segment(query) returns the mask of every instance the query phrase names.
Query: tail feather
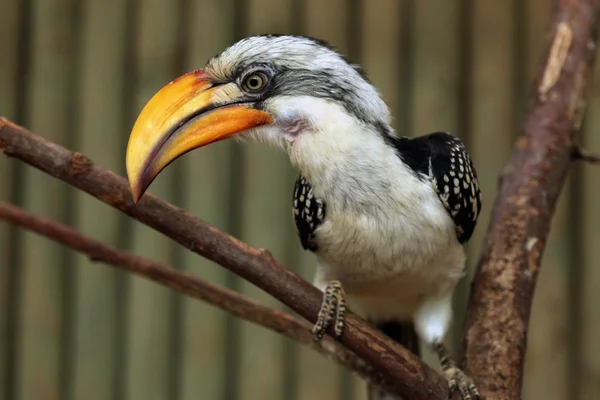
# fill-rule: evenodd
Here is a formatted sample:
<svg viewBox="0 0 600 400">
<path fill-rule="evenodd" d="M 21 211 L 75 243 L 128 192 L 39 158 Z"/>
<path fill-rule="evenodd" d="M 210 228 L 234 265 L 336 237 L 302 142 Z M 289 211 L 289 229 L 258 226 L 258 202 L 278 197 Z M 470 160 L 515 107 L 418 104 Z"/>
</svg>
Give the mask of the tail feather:
<svg viewBox="0 0 600 400">
<path fill-rule="evenodd" d="M 420 348 L 419 339 L 412 324 L 408 323 L 387 322 L 385 323 L 380 323 L 375 325 L 376 328 L 380 330 L 393 340 L 407 348 L 417 356 L 420 357 Z M 368 385 L 368 400 L 402 400 L 402 398 L 397 396 L 386 393 L 376 387 Z"/>
</svg>

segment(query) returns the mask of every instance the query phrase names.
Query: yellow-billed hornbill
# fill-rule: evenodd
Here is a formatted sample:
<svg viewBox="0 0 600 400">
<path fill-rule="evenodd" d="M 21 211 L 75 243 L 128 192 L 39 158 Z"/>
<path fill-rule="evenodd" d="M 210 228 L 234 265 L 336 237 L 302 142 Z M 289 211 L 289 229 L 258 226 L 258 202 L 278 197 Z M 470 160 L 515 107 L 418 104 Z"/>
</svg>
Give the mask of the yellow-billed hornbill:
<svg viewBox="0 0 600 400">
<path fill-rule="evenodd" d="M 438 353 L 452 393 L 458 389 L 465 399 L 478 398 L 479 394 L 469 378 L 450 359 L 443 342 L 451 321 L 451 301 L 453 292 L 464 271 L 465 259 L 464 245 L 472 235 L 482 205 L 475 169 L 460 139 L 443 132 L 413 138 L 398 136 L 390 126 L 390 110 L 358 66 L 352 65 L 326 43 L 313 38 L 285 35 L 259 35 L 243 39 L 209 60 L 204 68 L 181 76 L 161 89 L 142 110 L 131 133 L 127 150 L 127 170 L 134 199 L 138 200 L 161 170 L 182 154 L 210 143 L 228 138 L 252 139 L 285 149 L 291 161 L 300 171 L 293 195 L 294 218 L 302 246 L 316 254 L 318 263 L 314 284 L 324 292 L 324 302 L 313 332 L 318 340 L 332 322 L 336 336 L 342 333 L 345 304 L 354 312 L 373 323 L 394 339 L 412 348 L 419 337 Z M 382 398 L 387 395 L 373 391 L 372 396 Z"/>
</svg>

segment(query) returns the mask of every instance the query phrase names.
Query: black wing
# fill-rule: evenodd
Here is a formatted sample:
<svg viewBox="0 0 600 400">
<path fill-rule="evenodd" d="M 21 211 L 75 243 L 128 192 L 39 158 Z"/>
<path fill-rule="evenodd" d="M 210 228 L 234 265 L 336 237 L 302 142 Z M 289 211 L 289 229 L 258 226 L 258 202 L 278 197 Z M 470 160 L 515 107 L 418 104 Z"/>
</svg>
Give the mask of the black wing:
<svg viewBox="0 0 600 400">
<path fill-rule="evenodd" d="M 443 132 L 438 132 L 419 138 L 427 141 L 430 150 L 429 165 L 428 171 L 433 187 L 443 204 L 455 223 L 457 238 L 460 243 L 466 243 L 472 235 L 482 206 L 481 197 L 476 171 L 465 147 L 459 138 Z"/>
<path fill-rule="evenodd" d="M 312 187 L 301 174 L 296 181 L 294 189 L 293 200 L 293 211 L 296 229 L 302 245 L 305 250 L 317 251 L 317 244 L 315 243 L 314 232 L 320 224 L 324 221 L 326 208 L 325 203 L 320 200 L 315 198 L 313 194 Z"/>
</svg>

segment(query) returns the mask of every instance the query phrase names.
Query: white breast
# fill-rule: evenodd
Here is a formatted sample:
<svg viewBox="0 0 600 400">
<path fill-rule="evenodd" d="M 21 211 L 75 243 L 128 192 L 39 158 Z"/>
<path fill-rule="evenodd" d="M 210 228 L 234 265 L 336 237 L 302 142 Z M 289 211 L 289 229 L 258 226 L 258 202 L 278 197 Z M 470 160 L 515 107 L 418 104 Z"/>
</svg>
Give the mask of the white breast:
<svg viewBox="0 0 600 400">
<path fill-rule="evenodd" d="M 352 202 L 336 202 L 335 198 L 325 199 L 328 208 L 326 220 L 315 232 L 319 250 L 317 254 L 319 262 L 318 273 L 314 283 L 322 288 L 333 279 L 340 280 L 352 304 L 352 298 L 356 298 L 363 312 L 351 305 L 354 310 L 366 316 L 409 318 L 423 298 L 451 291 L 462 275 L 465 257 L 463 247 L 457 242 L 453 223 L 434 193 L 418 193 L 418 189 L 401 193 L 397 190 L 391 189 L 373 194 L 363 193 L 363 202 L 358 205 Z M 413 188 L 426 188 L 422 183 L 414 183 Z M 379 207 L 382 198 L 386 199 L 384 207 Z M 313 188 L 317 197 L 322 194 Z M 368 206 L 370 201 L 377 205 Z"/>
<path fill-rule="evenodd" d="M 320 121 L 320 130 L 301 134 L 290 149 L 291 161 L 296 164 L 312 186 L 315 197 L 322 199 L 327 204 L 326 220 L 315 232 L 319 250 L 317 254 L 319 263 L 314 283 L 322 289 L 331 280 L 336 279 L 341 281 L 352 309 L 363 316 L 409 318 L 423 298 L 451 292 L 462 274 L 465 257 L 463 247 L 457 242 L 454 224 L 428 181 L 421 180 L 403 163 L 394 149 L 387 145 L 377 132 L 352 131 L 367 128 L 354 120 L 349 124 L 347 113 L 342 113 Z"/>
</svg>

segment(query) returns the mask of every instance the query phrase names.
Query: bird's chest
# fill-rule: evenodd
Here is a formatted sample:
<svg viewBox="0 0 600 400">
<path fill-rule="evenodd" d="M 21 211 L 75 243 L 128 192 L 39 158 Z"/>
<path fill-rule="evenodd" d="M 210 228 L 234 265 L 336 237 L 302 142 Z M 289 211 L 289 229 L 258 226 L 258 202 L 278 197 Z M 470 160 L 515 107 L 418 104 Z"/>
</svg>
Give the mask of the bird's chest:
<svg viewBox="0 0 600 400">
<path fill-rule="evenodd" d="M 450 292 L 462 276 L 464 264 L 464 251 L 449 229 L 442 229 L 423 215 L 420 222 L 415 223 L 416 218 L 400 213 L 394 218 L 385 214 L 348 215 L 333 212 L 315 232 L 315 241 L 318 247 L 317 253 L 318 263 L 314 284 L 322 290 L 332 280 L 340 281 L 346 293 L 348 303 L 352 310 L 367 319 L 409 318 L 424 298 Z"/>
<path fill-rule="evenodd" d="M 436 268 L 442 268 L 441 263 L 442 254 L 449 251 L 455 241 L 450 240 L 452 232 L 425 212 L 416 210 L 403 210 L 399 206 L 395 212 L 376 209 L 365 212 L 331 211 L 322 224 L 315 229 L 314 240 L 317 246 L 317 254 L 332 276 L 348 282 L 364 283 L 370 281 L 387 281 L 400 277 L 407 283 L 412 277 L 421 280 L 437 274 Z"/>
<path fill-rule="evenodd" d="M 318 262 L 315 284 L 320 287 L 332 280 L 340 280 L 347 294 L 359 296 L 376 294 L 397 299 L 411 299 L 443 289 L 440 285 L 454 285 L 460 278 L 464 264 L 464 250 L 457 240 L 454 222 L 444 207 L 427 176 L 420 176 L 413 171 L 387 146 L 373 136 L 364 136 L 357 145 L 352 144 L 352 137 L 332 143 L 323 136 L 318 134 L 305 137 L 294 145 L 291 158 L 302 172 L 297 182 L 294 199 L 296 225 L 304 247 L 316 253 Z"/>
<path fill-rule="evenodd" d="M 319 263 L 319 273 L 324 281 L 336 279 L 341 281 L 347 291 L 360 295 L 360 291 L 382 293 L 388 291 L 394 295 L 400 290 L 411 296 L 433 291 L 438 283 L 445 281 L 448 276 L 461 276 L 463 251 L 456 239 L 453 223 L 435 194 L 422 182 L 416 182 L 403 192 L 389 185 L 366 186 L 365 182 L 344 182 L 339 180 L 325 188 L 311 187 L 307 180 L 300 176 L 295 193 L 295 206 L 296 222 L 302 239 L 304 232 L 305 244 L 318 255 Z"/>
</svg>

